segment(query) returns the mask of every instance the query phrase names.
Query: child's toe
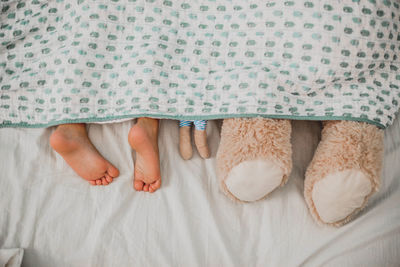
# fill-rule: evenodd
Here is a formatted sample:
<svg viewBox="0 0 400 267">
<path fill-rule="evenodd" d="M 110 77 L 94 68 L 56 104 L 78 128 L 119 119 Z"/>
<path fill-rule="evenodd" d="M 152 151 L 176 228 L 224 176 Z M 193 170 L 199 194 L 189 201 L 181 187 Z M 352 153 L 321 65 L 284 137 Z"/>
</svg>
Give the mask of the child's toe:
<svg viewBox="0 0 400 267">
<path fill-rule="evenodd" d="M 105 177 L 107 182 L 110 183 L 114 180 L 113 179 L 107 172 L 105 175 Z"/>
<path fill-rule="evenodd" d="M 149 184 L 145 184 L 143 187 L 143 191 L 148 192 L 149 190 Z"/>
<path fill-rule="evenodd" d="M 102 178 L 101 181 L 102 181 L 102 185 L 108 185 L 109 184 L 107 180 L 105 179 L 107 178 Z"/>
<path fill-rule="evenodd" d="M 137 180 L 134 181 L 134 186 L 135 190 L 140 191 L 142 191 L 144 186 L 144 185 L 143 181 Z"/>
<path fill-rule="evenodd" d="M 149 192 L 151 192 L 151 193 L 156 191 L 156 190 L 160 188 L 161 184 L 161 179 L 156 180 L 154 183 L 151 184 L 149 188 Z"/>
</svg>

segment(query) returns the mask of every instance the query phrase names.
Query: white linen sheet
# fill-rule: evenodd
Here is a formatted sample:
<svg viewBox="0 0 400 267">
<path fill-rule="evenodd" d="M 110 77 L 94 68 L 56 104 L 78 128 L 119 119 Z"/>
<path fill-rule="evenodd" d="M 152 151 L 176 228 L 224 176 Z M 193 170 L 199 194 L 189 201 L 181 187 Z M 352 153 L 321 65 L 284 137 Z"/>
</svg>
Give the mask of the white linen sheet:
<svg viewBox="0 0 400 267">
<path fill-rule="evenodd" d="M 180 158 L 178 150 L 178 129 L 176 121 L 162 121 L 159 140 L 163 183 L 161 190 L 153 194 L 134 191 L 132 187 L 133 159 L 127 140 L 127 134 L 133 121 L 103 125 L 95 124 L 88 125 L 90 137 L 101 153 L 120 169 L 121 176 L 108 186 L 91 186 L 75 174 L 66 164 L 60 156 L 51 150 L 48 140 L 54 128 L 42 129 L 0 129 L 0 249 L 24 248 L 23 266 L 398 266 L 400 262 L 400 121 L 396 120 L 394 125 L 387 129 L 385 135 L 385 157 L 382 184 L 379 192 L 370 200 L 369 204 L 354 221 L 340 228 L 335 228 L 317 225 L 310 216 L 303 197 L 303 187 L 304 173 L 319 139 L 320 124 L 316 122 L 293 121 L 293 132 L 294 166 L 288 184 L 272 193 L 268 199 L 250 204 L 233 203 L 219 191 L 215 170 L 215 157 L 219 142 L 219 121 L 209 123 L 208 132 L 212 155 L 211 159 L 203 160 L 195 153 L 193 160 L 185 161 Z"/>
<path fill-rule="evenodd" d="M 23 255 L 23 249 L 19 248 L 15 248 L 13 249 L 0 249 L 0 266 L 11 267 L 17 267 L 21 266 Z"/>
</svg>

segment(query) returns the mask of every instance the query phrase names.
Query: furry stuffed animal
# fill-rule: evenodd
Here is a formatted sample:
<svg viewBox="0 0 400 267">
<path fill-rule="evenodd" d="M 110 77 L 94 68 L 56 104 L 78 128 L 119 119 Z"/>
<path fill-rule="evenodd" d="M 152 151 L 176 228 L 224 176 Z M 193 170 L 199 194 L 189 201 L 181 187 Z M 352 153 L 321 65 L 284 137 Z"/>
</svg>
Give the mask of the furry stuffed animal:
<svg viewBox="0 0 400 267">
<path fill-rule="evenodd" d="M 365 206 L 367 201 L 378 188 L 380 183 L 380 175 L 383 158 L 383 131 L 372 125 L 366 123 L 349 121 L 324 121 L 321 140 L 318 146 L 305 174 L 304 196 L 312 216 L 319 222 L 335 226 L 339 226 L 347 222 L 359 211 Z M 262 199 L 275 189 L 285 184 L 291 171 L 292 163 L 292 150 L 290 141 L 291 129 L 291 124 L 289 120 L 254 118 L 235 118 L 224 120 L 221 135 L 221 141 L 217 154 L 217 173 L 223 192 L 233 199 L 245 202 L 250 202 Z"/>
<path fill-rule="evenodd" d="M 225 26 L 227 46 L 214 55 L 227 55 L 217 59 L 204 60 L 213 68 L 213 74 L 203 79 L 206 90 L 214 95 L 203 99 L 204 105 L 214 98 L 224 106 L 225 118 L 230 114 L 247 116 L 256 114 L 285 118 L 329 119 L 323 122 L 322 138 L 305 175 L 304 197 L 311 213 L 318 222 L 338 226 L 347 222 L 362 208 L 379 186 L 383 153 L 383 131 L 377 128 L 374 123 L 383 128 L 390 125 L 399 109 L 400 97 L 398 91 L 400 87 L 399 34 L 399 1 L 311 1 L 254 1 L 255 12 L 242 10 L 230 28 L 236 28 L 231 32 Z M 292 168 L 291 125 L 289 120 L 257 118 L 231 118 L 223 121 L 220 146 L 217 153 L 217 174 L 223 191 L 233 199 L 246 202 L 262 199 L 279 186 L 286 183 Z M 242 1 L 227 1 L 239 6 Z M 220 62 L 219 67 L 213 66 L 210 62 Z M 208 114 L 218 117 L 220 111 Z M 220 46 L 223 42 L 217 41 L 215 47 Z M 367 121 L 369 124 L 349 120 Z M 342 121 L 329 121 L 338 118 Z M 243 25 L 252 26 L 245 29 Z"/>
</svg>

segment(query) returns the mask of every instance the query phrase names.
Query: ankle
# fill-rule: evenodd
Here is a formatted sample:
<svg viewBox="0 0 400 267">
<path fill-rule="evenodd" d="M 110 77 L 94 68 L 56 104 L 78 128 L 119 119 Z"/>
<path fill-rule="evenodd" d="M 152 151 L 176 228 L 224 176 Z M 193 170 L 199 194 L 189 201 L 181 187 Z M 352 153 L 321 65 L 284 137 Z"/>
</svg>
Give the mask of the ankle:
<svg viewBox="0 0 400 267">
<path fill-rule="evenodd" d="M 137 123 L 136 125 L 145 131 L 146 133 L 149 137 L 153 137 L 158 136 L 159 124 L 159 120 L 150 118 L 140 118 Z"/>
<path fill-rule="evenodd" d="M 157 131 L 159 126 L 159 121 L 160 120 L 151 118 L 144 117 L 142 118 L 138 118 L 137 125 L 139 125 L 145 127 L 147 131 L 148 130 Z"/>
<path fill-rule="evenodd" d="M 50 144 L 50 145 L 56 152 L 60 153 L 65 152 L 65 151 L 70 149 L 69 146 L 68 138 L 65 132 L 57 129 L 57 130 L 52 133 L 49 140 Z"/>
<path fill-rule="evenodd" d="M 59 125 L 56 130 L 52 133 L 50 137 L 49 142 L 52 148 L 56 151 L 60 153 L 69 151 L 75 149 L 75 145 L 73 145 L 77 142 L 73 142 L 75 138 L 72 137 L 77 136 L 85 136 L 86 134 L 86 130 L 84 124 L 67 124 L 63 125 Z"/>
</svg>

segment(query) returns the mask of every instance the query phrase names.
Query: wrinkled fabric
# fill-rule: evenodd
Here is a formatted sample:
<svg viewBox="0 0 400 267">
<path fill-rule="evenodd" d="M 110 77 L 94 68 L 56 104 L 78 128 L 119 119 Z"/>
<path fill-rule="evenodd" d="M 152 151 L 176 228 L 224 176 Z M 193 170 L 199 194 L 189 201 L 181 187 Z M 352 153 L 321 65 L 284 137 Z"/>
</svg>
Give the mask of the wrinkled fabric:
<svg viewBox="0 0 400 267">
<path fill-rule="evenodd" d="M 133 122 L 99 125 L 88 125 L 89 136 L 100 152 L 120 170 L 120 176 L 109 186 L 91 186 L 72 171 L 58 154 L 51 150 L 47 140 L 54 129 L 21 129 L 7 128 L 0 131 L 0 248 L 24 248 L 23 266 L 244 266 L 395 266 L 400 260 L 400 166 L 400 121 L 396 120 L 394 124 L 385 131 L 385 153 L 382 182 L 379 192 L 371 198 L 367 207 L 350 223 L 340 228 L 322 227 L 316 224 L 309 213 L 303 196 L 304 174 L 319 141 L 320 125 L 315 122 L 293 122 L 293 170 L 287 184 L 270 195 L 267 199 L 249 204 L 234 203 L 220 192 L 215 171 L 215 157 L 219 142 L 219 129 L 215 121 L 209 123 L 207 128 L 211 159 L 203 160 L 195 153 L 191 160 L 185 162 L 179 155 L 179 130 L 175 121 L 161 121 L 159 138 L 162 180 L 162 188 L 153 194 L 134 191 L 132 177 L 134 167 L 132 154 L 126 137 Z"/>
<path fill-rule="evenodd" d="M 359 1 L 350 0 L 338 1 L 317 0 L 299 1 L 230 0 L 213 1 L 199 0 L 194 1 L 130 0 L 103 1 L 97 0 L 11 1 L 7 0 L 0 3 L 0 127 L 40 127 L 71 122 L 94 122 L 145 116 L 162 118 L 194 120 L 260 116 L 278 118 L 318 120 L 353 120 L 373 123 L 383 128 L 391 124 L 399 107 L 400 91 L 399 57 L 400 51 L 399 18 L 400 4 L 399 0 Z"/>
<path fill-rule="evenodd" d="M 11 267 L 20 267 L 22 262 L 23 254 L 23 249 L 19 248 L 11 248 L 7 249 L 3 248 L 0 248 L 0 266 Z"/>
</svg>

